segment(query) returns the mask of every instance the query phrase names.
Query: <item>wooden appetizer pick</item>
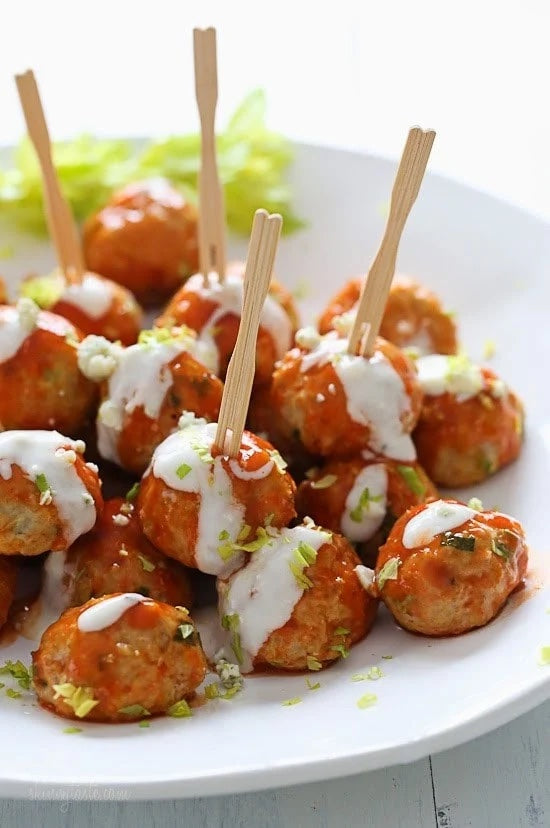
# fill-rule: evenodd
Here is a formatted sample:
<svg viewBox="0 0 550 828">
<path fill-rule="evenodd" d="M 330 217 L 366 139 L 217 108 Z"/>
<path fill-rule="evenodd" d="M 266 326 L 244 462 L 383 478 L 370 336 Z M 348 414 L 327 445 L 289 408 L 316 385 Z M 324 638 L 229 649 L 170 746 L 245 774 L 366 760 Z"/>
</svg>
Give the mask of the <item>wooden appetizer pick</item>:
<svg viewBox="0 0 550 828">
<path fill-rule="evenodd" d="M 62 193 L 52 159 L 51 144 L 46 121 L 36 81 L 31 69 L 15 77 L 16 83 L 29 135 L 38 157 L 42 175 L 48 225 L 54 244 L 59 265 L 68 281 L 77 281 L 81 278 L 84 268 L 81 246 L 76 226 L 69 206 Z"/>
<path fill-rule="evenodd" d="M 278 214 L 269 214 L 261 208 L 255 212 L 245 270 L 243 306 L 236 344 L 228 367 L 215 440 L 215 445 L 230 457 L 237 457 L 240 447 L 254 378 L 256 355 L 256 344 L 262 308 L 266 297 L 271 279 L 276 252 L 282 225 L 282 217 Z"/>
<path fill-rule="evenodd" d="M 223 194 L 218 174 L 215 141 L 215 113 L 218 93 L 217 81 L 216 31 L 213 27 L 204 30 L 194 29 L 194 51 L 195 87 L 201 127 L 201 167 L 199 177 L 199 255 L 200 269 L 206 284 L 212 271 L 218 274 L 220 283 L 224 281 L 226 266 L 225 233 L 225 218 Z"/>
<path fill-rule="evenodd" d="M 382 242 L 371 266 L 361 295 L 353 327 L 348 340 L 348 353 L 367 355 L 371 354 L 381 323 L 396 265 L 396 258 L 401 237 L 406 221 L 419 192 L 435 136 L 435 130 L 424 130 L 414 126 L 409 132 L 393 186 L 389 214 Z"/>
</svg>

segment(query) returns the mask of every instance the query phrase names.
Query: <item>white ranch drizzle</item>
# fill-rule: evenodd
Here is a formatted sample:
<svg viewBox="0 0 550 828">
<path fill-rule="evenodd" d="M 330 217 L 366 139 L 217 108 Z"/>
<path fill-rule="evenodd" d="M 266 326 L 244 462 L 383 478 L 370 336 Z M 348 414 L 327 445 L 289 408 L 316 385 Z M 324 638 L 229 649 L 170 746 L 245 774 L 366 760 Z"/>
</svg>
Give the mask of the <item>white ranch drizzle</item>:
<svg viewBox="0 0 550 828">
<path fill-rule="evenodd" d="M 216 360 L 216 350 L 191 335 L 171 340 L 158 342 L 153 339 L 145 344 L 136 344 L 124 349 L 118 349 L 116 357 L 116 366 L 109 378 L 107 394 L 98 411 L 97 424 L 98 448 L 103 458 L 119 463 L 118 436 L 123 427 L 125 416 L 131 414 L 136 407 L 142 406 L 146 415 L 152 419 L 156 419 L 166 394 L 173 384 L 173 377 L 168 365 L 179 355 L 187 352 L 209 370 L 213 370 Z"/>
<path fill-rule="evenodd" d="M 437 500 L 427 505 L 424 509 L 409 520 L 404 529 L 402 541 L 405 548 L 410 549 L 427 545 L 439 534 L 453 530 L 477 515 L 476 511 L 462 504 L 449 502 L 442 500 Z"/>
<path fill-rule="evenodd" d="M 225 583 L 219 583 L 220 600 L 219 605 L 220 616 L 237 614 L 239 618 L 238 631 L 242 648 L 243 662 L 240 666 L 242 672 L 250 672 L 255 657 L 264 643 L 273 632 L 287 623 L 304 592 L 290 568 L 294 553 L 301 542 L 308 544 L 317 552 L 323 544 L 330 542 L 330 533 L 304 526 L 299 526 L 291 529 L 284 529 L 270 540 L 268 544 L 253 554 L 249 562 Z M 226 656 L 233 662 L 235 657 L 228 644 Z"/>
<path fill-rule="evenodd" d="M 369 465 L 362 469 L 356 477 L 353 485 L 346 499 L 345 507 L 341 519 L 341 528 L 343 533 L 349 540 L 358 542 L 369 540 L 380 527 L 385 517 L 387 505 L 387 471 L 385 465 L 380 463 Z M 368 489 L 369 498 L 364 507 L 360 509 L 360 520 L 353 520 L 351 513 L 358 509 L 361 496 Z"/>
<path fill-rule="evenodd" d="M 371 429 L 370 446 L 375 452 L 394 459 L 412 461 L 416 459 L 416 453 L 411 437 L 403 431 L 401 416 L 410 410 L 410 402 L 401 377 L 382 353 L 378 350 L 368 359 L 346 353 L 347 340 L 339 338 L 335 331 L 324 336 L 315 348 L 302 356 L 300 372 L 307 372 L 311 367 L 331 362 L 345 393 L 348 413 L 352 420 Z"/>
<path fill-rule="evenodd" d="M 59 619 L 61 615 L 70 605 L 71 601 L 72 579 L 75 563 L 68 564 L 66 551 L 56 551 L 49 554 L 46 559 L 42 572 L 42 578 L 41 589 L 35 605 L 38 612 L 36 616 L 32 615 L 32 638 L 39 640 L 46 628 Z"/>
<path fill-rule="evenodd" d="M 466 357 L 433 354 L 416 359 L 419 382 L 425 394 L 432 396 L 438 396 L 447 392 L 454 394 L 459 402 L 467 400 L 478 394 L 484 388 L 484 380 L 480 367 L 470 362 Z"/>
<path fill-rule="evenodd" d="M 18 307 L 4 306 L 1 308 L 0 321 L 0 363 L 5 362 L 12 358 L 18 351 L 22 344 L 33 331 L 35 326 L 21 313 Z"/>
<path fill-rule="evenodd" d="M 17 465 L 34 484 L 38 475 L 44 475 L 54 504 L 63 523 L 67 547 L 71 545 L 76 538 L 90 530 L 96 522 L 96 510 L 94 501 L 76 470 L 74 462 L 70 461 L 79 444 L 55 431 L 34 430 L 24 431 L 15 430 L 0 433 L 0 475 L 5 481 L 12 477 L 12 466 Z M 59 451 L 66 447 L 74 452 Z"/>
<path fill-rule="evenodd" d="M 400 347 L 412 350 L 419 356 L 429 355 L 433 354 L 434 350 L 432 339 L 427 329 L 423 327 L 413 335 L 409 335 L 405 343 Z M 398 330 L 400 324 L 398 322 Z M 403 335 L 402 331 L 399 332 Z"/>
<path fill-rule="evenodd" d="M 122 594 L 109 597 L 99 600 L 80 614 L 77 620 L 77 626 L 80 631 L 86 633 L 102 631 L 118 621 L 128 609 L 140 603 L 152 603 L 149 599 L 138 593 L 124 593 Z"/>
<path fill-rule="evenodd" d="M 58 300 L 63 301 L 81 310 L 90 318 L 98 319 L 105 315 L 111 307 L 114 297 L 113 286 L 110 281 L 90 272 L 86 272 L 80 282 L 66 284 Z"/>
<path fill-rule="evenodd" d="M 242 310 L 244 286 L 243 279 L 243 266 L 234 266 L 230 268 L 222 285 L 220 285 L 217 274 L 210 273 L 208 286 L 204 286 L 204 280 L 202 274 L 194 274 L 186 283 L 185 288 L 186 292 L 192 292 L 218 305 L 199 333 L 199 339 L 216 349 L 216 354 L 218 354 L 214 337 L 216 326 L 219 320 L 228 314 L 233 314 L 240 318 Z M 281 359 L 292 344 L 292 324 L 286 312 L 276 299 L 268 293 L 261 312 L 260 324 L 270 335 L 275 346 L 276 358 Z M 219 355 L 218 363 L 214 369 L 215 374 L 219 372 Z"/>
<path fill-rule="evenodd" d="M 200 496 L 198 519 L 198 533 L 195 558 L 198 569 L 209 574 L 227 576 L 244 562 L 243 552 L 236 552 L 225 562 L 217 551 L 221 544 L 235 543 L 244 523 L 245 507 L 234 498 L 231 479 L 222 465 L 222 458 L 218 456 L 211 462 L 203 460 L 199 455 L 202 449 L 209 453 L 215 439 L 217 425 L 187 415 L 184 427 L 164 440 L 156 449 L 147 472 L 163 480 L 172 490 L 195 493 Z M 182 467 L 190 467 L 184 476 L 179 476 L 177 472 Z M 255 475 L 260 478 L 263 467 Z M 220 539 L 220 532 L 224 532 L 224 541 Z M 264 465 L 272 467 L 272 461 Z"/>
</svg>

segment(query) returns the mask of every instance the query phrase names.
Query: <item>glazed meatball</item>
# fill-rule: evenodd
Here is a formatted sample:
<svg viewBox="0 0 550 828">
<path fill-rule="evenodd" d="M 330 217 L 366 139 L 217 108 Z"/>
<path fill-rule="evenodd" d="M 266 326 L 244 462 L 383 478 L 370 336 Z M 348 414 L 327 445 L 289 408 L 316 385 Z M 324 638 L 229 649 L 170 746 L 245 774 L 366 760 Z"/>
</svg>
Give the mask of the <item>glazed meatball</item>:
<svg viewBox="0 0 550 828">
<path fill-rule="evenodd" d="M 61 716 L 103 722 L 123 722 L 141 719 L 146 715 L 170 713 L 172 706 L 191 696 L 205 676 L 207 667 L 199 636 L 186 609 L 154 601 L 136 593 L 124 593 L 92 600 L 83 606 L 69 609 L 43 633 L 38 650 L 33 653 L 34 686 L 41 705 Z"/>
<path fill-rule="evenodd" d="M 92 598 L 120 592 L 134 592 L 171 605 L 182 605 L 188 608 L 192 607 L 192 594 L 190 580 L 184 568 L 166 557 L 150 544 L 141 529 L 133 504 L 121 498 L 115 498 L 106 502 L 103 512 L 94 529 L 76 541 L 71 548 L 67 557 L 66 569 L 70 573 L 69 594 L 70 605 L 82 605 Z"/>
<path fill-rule="evenodd" d="M 2 628 L 6 622 L 15 596 L 17 576 L 17 566 L 12 558 L 1 556 L 0 559 L 0 628 Z"/>
<path fill-rule="evenodd" d="M 440 301 L 436 295 L 411 278 L 404 276 L 397 276 L 392 284 L 380 329 L 380 336 L 402 348 L 413 347 L 423 354 L 437 353 L 446 354 L 454 354 L 457 350 L 457 340 L 456 327 L 451 315 L 443 310 Z M 334 296 L 319 320 L 319 331 L 324 334 L 331 330 L 340 328 L 343 316 L 354 313 L 361 293 L 363 278 L 349 281 L 340 292 Z"/>
<path fill-rule="evenodd" d="M 69 283 L 59 270 L 47 275 L 32 277 L 24 281 L 21 287 L 21 295 L 35 301 L 41 308 L 63 316 L 77 327 L 82 333 L 101 335 L 112 341 L 119 341 L 124 345 L 133 344 L 137 339 L 143 320 L 143 313 L 131 292 L 112 281 L 89 271 L 83 274 L 80 281 Z"/>
<path fill-rule="evenodd" d="M 332 460 L 320 467 L 312 469 L 305 480 L 299 485 L 296 500 L 296 508 L 300 517 L 310 516 L 316 522 L 322 522 L 326 528 L 341 533 L 352 542 L 358 544 L 359 552 L 363 560 L 370 565 L 375 563 L 379 547 L 385 540 L 395 521 L 409 508 L 436 498 L 438 494 L 436 489 L 423 470 L 417 463 L 403 464 L 381 458 L 369 460 L 358 458 L 347 460 Z"/>
<path fill-rule="evenodd" d="M 269 441 L 280 453 L 288 464 L 289 471 L 296 480 L 303 478 L 308 470 L 316 464 L 318 458 L 307 452 L 296 433 L 289 434 L 282 424 L 280 418 L 273 416 L 273 403 L 271 397 L 271 385 L 253 388 L 247 416 L 247 428 L 252 432 Z"/>
<path fill-rule="evenodd" d="M 244 432 L 238 458 L 230 458 L 218 453 L 214 446 L 217 426 L 187 415 L 182 418 L 180 430 L 170 436 L 155 449 L 150 466 L 141 482 L 137 503 L 139 516 L 145 534 L 157 548 L 185 565 L 209 574 L 226 575 L 244 563 L 245 553 L 254 551 L 266 533 L 266 527 L 283 527 L 295 517 L 294 501 L 295 485 L 292 479 L 284 470 L 284 462 L 270 444 L 248 432 Z"/>
<path fill-rule="evenodd" d="M 91 270 L 101 274 L 128 288 L 145 304 L 153 304 L 167 297 L 178 288 L 187 277 L 198 270 L 197 208 L 186 200 L 164 179 L 153 179 L 132 184 L 115 193 L 105 207 L 87 220 L 84 229 L 84 252 L 87 265 Z"/>
<path fill-rule="evenodd" d="M 417 449 L 419 460 L 434 481 L 443 486 L 453 487 L 470 485 L 481 481 L 518 457 L 522 445 L 524 418 L 523 407 L 519 399 L 490 369 L 473 365 L 465 356 L 451 357 L 434 355 L 421 358 L 417 361 L 420 382 L 425 394 L 422 410 L 413 438 Z"/>
<path fill-rule="evenodd" d="M 88 337 L 79 348 L 79 365 L 84 374 L 91 379 L 104 380 L 102 398 L 96 421 L 99 453 L 102 457 L 137 475 L 144 472 L 157 445 L 176 428 L 183 410 L 191 411 L 210 421 L 218 419 L 224 384 L 209 370 L 214 361 L 212 350 L 204 343 L 196 339 L 194 332 L 182 327 L 140 332 L 138 344 L 124 349 L 97 337 Z"/>
<path fill-rule="evenodd" d="M 156 324 L 162 326 L 185 325 L 197 331 L 201 339 L 215 347 L 217 356 L 216 374 L 224 380 L 237 337 L 243 300 L 243 279 L 244 267 L 240 262 L 229 266 L 224 282 L 220 284 L 217 274 L 210 274 L 208 284 L 205 284 L 202 274 L 193 275 L 171 300 L 162 315 L 157 319 Z M 291 346 L 297 322 L 297 313 L 291 295 L 278 283 L 272 282 L 262 310 L 256 348 L 256 368 L 254 382 L 256 386 L 269 384 L 275 363 Z"/>
<path fill-rule="evenodd" d="M 218 579 L 219 609 L 222 625 L 228 632 L 228 657 L 238 661 L 243 672 L 269 667 L 290 670 L 317 669 L 347 655 L 348 648 L 366 635 L 372 626 L 378 602 L 364 590 L 356 571 L 361 562 L 347 540 L 342 537 L 317 528 L 310 524 L 269 534 L 264 546 L 254 554 L 247 564 L 226 580 Z"/>
<path fill-rule="evenodd" d="M 271 392 L 274 418 L 278 418 L 278 427 L 290 438 L 299 439 L 310 454 L 335 457 L 354 456 L 364 450 L 407 462 L 415 460 L 414 446 L 410 436 L 419 416 L 422 398 L 413 363 L 395 346 L 378 337 L 372 358 L 352 355 L 346 353 L 347 340 L 338 338 L 334 332 L 321 337 L 312 329 L 301 329 L 296 338 L 298 346 L 289 352 L 275 370 Z"/>
<path fill-rule="evenodd" d="M 438 500 L 429 504 L 411 509 L 396 522 L 385 545 L 380 549 L 375 578 L 378 592 L 399 624 L 409 630 L 431 636 L 457 635 L 487 624 L 500 610 L 513 590 L 520 584 L 525 575 L 527 564 L 527 550 L 522 526 L 511 517 L 494 511 L 479 512 L 458 502 Z"/>
<path fill-rule="evenodd" d="M 92 529 L 103 504 L 100 489 L 97 467 L 87 464 L 82 456 L 85 446 L 82 441 L 72 441 L 55 431 L 30 431 L 7 431 L 0 433 L 0 554 L 34 556 L 49 550 L 66 550 L 78 537 Z"/>
<path fill-rule="evenodd" d="M 78 435 L 88 419 L 97 397 L 97 390 L 92 382 L 82 375 L 78 368 L 76 347 L 83 337 L 73 325 L 60 316 L 39 310 L 35 303 L 28 299 L 20 299 L 16 307 L 0 306 L 0 417 L 0 426 L 5 429 L 42 429 L 55 428 L 70 435 Z"/>
</svg>

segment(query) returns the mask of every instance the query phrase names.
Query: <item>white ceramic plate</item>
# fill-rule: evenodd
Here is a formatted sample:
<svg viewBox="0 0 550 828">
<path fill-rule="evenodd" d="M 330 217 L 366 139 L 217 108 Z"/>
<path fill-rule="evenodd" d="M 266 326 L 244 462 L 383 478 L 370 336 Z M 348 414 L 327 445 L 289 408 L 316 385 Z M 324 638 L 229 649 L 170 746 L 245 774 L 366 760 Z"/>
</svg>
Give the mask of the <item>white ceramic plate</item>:
<svg viewBox="0 0 550 828">
<path fill-rule="evenodd" d="M 0 728 L 8 746 L 0 755 L 0 796 L 104 798 L 145 798 L 221 794 L 328 778 L 413 760 L 483 734 L 550 697 L 550 668 L 537 665 L 537 650 L 550 642 L 550 590 L 547 564 L 550 416 L 548 310 L 550 306 L 550 226 L 518 209 L 438 177 L 428 176 L 411 216 L 400 251 L 399 270 L 415 274 L 437 291 L 458 315 L 463 343 L 474 358 L 481 358 L 485 340 L 495 340 L 498 352 L 492 363 L 526 401 L 528 416 L 527 438 L 521 460 L 475 491 L 489 506 L 496 504 L 524 522 L 532 551 L 528 585 L 488 627 L 455 639 L 431 640 L 402 632 L 382 610 L 372 634 L 335 667 L 314 677 L 323 685 L 315 693 L 307 689 L 304 677 L 247 678 L 245 690 L 231 702 L 216 701 L 196 711 L 193 719 L 155 719 L 150 727 L 85 725 L 80 735 L 63 734 L 66 723 L 29 703 L 0 695 Z M 299 149 L 293 178 L 299 212 L 311 222 L 308 230 L 283 243 L 276 268 L 287 285 L 308 284 L 309 296 L 303 303 L 304 318 L 310 320 L 345 279 L 366 269 L 379 241 L 395 167 L 385 160 L 304 145 Z M 51 253 L 37 243 L 13 239 L 19 257 L 1 265 L 10 281 L 31 269 L 44 270 L 52 261 Z M 374 663 L 381 666 L 385 676 L 376 682 L 351 683 L 350 675 Z M 22 641 L 0 652 L 0 658 L 28 659 L 34 642 Z M 361 711 L 355 702 L 367 692 L 378 695 L 377 705 Z M 281 702 L 297 695 L 304 700 L 293 707 Z M 242 256 L 244 244 L 233 251 Z"/>
</svg>

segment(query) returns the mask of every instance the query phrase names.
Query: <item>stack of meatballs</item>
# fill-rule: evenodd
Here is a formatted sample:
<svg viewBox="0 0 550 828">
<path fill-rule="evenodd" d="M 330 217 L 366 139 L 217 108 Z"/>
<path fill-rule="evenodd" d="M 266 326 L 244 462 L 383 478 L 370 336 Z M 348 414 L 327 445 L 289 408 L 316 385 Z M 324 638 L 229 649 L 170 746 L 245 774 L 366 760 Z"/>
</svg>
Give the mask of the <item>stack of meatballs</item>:
<svg viewBox="0 0 550 828">
<path fill-rule="evenodd" d="M 317 671 L 344 657 L 372 628 L 380 598 L 403 628 L 429 636 L 456 635 L 489 622 L 526 575 L 527 551 L 522 526 L 508 515 L 482 509 L 481 502 L 441 499 L 436 486 L 455 488 L 479 482 L 519 456 L 523 432 L 523 409 L 517 397 L 491 370 L 474 365 L 458 351 L 455 323 L 434 295 L 412 279 L 396 277 L 390 293 L 380 333 L 371 356 L 349 354 L 345 346 L 362 285 L 355 279 L 332 299 L 315 328 L 298 328 L 298 316 L 290 293 L 273 282 L 260 321 L 252 402 L 238 457 L 229 459 L 214 447 L 225 373 L 235 344 L 243 292 L 243 266 L 231 265 L 224 279 L 197 274 L 197 212 L 163 180 L 128 186 L 86 223 L 83 246 L 89 271 L 79 285 L 67 284 L 58 273 L 24 280 L 17 304 L 0 306 L 0 558 L 0 622 L 7 622 L 24 556 L 42 562 L 41 617 L 49 621 L 33 656 L 33 685 L 41 705 L 64 717 L 109 722 L 137 721 L 153 714 L 185 715 L 210 669 L 218 679 L 206 688 L 207 698 L 230 697 L 242 687 L 241 674 L 259 670 Z M 217 649 L 205 656 L 199 631 L 189 612 L 204 577 L 217 587 Z M 151 328 L 144 331 L 139 301 L 148 307 L 169 300 Z"/>
</svg>

